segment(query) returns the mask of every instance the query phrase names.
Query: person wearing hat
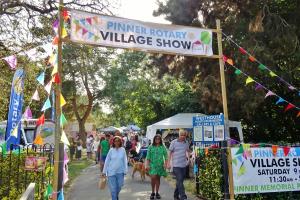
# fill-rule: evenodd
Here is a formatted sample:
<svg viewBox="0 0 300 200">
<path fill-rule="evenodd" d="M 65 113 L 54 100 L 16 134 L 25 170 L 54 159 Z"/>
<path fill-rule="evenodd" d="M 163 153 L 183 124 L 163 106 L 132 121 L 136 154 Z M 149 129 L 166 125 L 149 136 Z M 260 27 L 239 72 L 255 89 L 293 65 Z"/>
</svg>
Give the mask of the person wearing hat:
<svg viewBox="0 0 300 200">
<path fill-rule="evenodd" d="M 124 183 L 124 176 L 127 174 L 128 170 L 127 159 L 126 152 L 122 144 L 122 138 L 119 136 L 115 136 L 113 139 L 112 147 L 109 151 L 106 157 L 104 165 L 103 172 L 102 176 L 104 176 L 108 177 L 108 184 L 111 194 L 112 200 L 119 200 L 119 194 Z"/>
</svg>

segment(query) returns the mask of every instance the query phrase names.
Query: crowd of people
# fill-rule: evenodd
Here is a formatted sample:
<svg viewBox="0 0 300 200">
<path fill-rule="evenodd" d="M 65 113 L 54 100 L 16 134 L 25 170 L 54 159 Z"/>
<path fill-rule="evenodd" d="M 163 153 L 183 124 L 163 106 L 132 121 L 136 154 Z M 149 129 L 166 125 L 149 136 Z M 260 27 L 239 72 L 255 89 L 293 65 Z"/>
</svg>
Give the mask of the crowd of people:
<svg viewBox="0 0 300 200">
<path fill-rule="evenodd" d="M 95 163 L 100 165 L 101 176 L 107 178 L 112 200 L 119 200 L 119 194 L 124 183 L 124 177 L 128 172 L 128 165 L 138 162 L 142 163 L 146 173 L 150 176 L 151 182 L 151 188 L 152 192 L 149 199 L 160 199 L 161 197 L 159 189 L 161 176 L 166 177 L 172 165 L 172 170 L 176 180 L 176 188 L 174 192 L 174 200 L 183 200 L 187 199 L 183 182 L 186 175 L 186 171 L 190 156 L 189 143 L 186 138 L 188 132 L 184 130 L 180 130 L 176 138 L 169 143 L 168 148 L 164 144 L 161 133 L 158 132 L 151 141 L 145 137 L 140 138 L 138 134 L 130 133 L 124 133 L 124 136 L 118 131 L 112 133 L 89 135 L 86 140 L 86 147 L 87 159 L 95 159 Z M 75 153 L 75 159 L 80 160 L 82 155 L 82 147 L 83 143 L 78 134 L 72 141 L 70 149 L 71 158 L 72 160 Z"/>
</svg>

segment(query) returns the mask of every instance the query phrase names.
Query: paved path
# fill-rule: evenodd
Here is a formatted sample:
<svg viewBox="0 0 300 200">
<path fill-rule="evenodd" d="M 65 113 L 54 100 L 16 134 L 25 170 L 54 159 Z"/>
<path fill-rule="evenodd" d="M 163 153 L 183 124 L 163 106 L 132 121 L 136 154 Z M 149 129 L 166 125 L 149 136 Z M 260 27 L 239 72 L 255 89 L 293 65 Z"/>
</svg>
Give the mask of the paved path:
<svg viewBox="0 0 300 200">
<path fill-rule="evenodd" d="M 98 189 L 98 184 L 100 172 L 98 165 L 93 165 L 84 170 L 79 177 L 76 178 L 71 187 L 68 194 L 66 196 L 66 200 L 109 200 L 111 199 L 109 191 L 107 187 L 103 190 Z M 137 172 L 135 175 L 135 179 L 131 179 L 131 168 L 129 168 L 129 174 L 125 178 L 125 183 L 121 191 L 119 196 L 120 200 L 148 200 L 151 193 L 151 189 L 150 180 L 147 176 L 145 181 L 141 181 L 140 176 Z M 162 197 L 162 200 L 173 200 L 173 195 L 174 189 L 166 182 L 162 178 L 161 182 L 160 193 Z M 190 198 L 189 196 L 189 200 L 195 199 L 197 198 Z"/>
</svg>

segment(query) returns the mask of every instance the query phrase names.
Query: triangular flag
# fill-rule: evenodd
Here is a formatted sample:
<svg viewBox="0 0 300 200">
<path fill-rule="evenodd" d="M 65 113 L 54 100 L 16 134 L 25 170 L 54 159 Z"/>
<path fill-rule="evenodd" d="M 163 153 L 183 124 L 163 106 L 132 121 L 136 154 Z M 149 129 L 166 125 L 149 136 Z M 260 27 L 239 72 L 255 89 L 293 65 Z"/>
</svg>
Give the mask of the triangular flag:
<svg viewBox="0 0 300 200">
<path fill-rule="evenodd" d="M 247 53 L 246 50 L 241 47 L 240 46 L 239 50 L 242 54 L 246 54 Z"/>
<path fill-rule="evenodd" d="M 48 200 L 49 196 L 52 195 L 53 191 L 53 189 L 50 183 L 49 185 L 48 183 L 46 191 L 44 194 L 44 198 L 47 200 Z"/>
<path fill-rule="evenodd" d="M 300 117 L 300 111 L 299 111 L 296 117 Z"/>
<path fill-rule="evenodd" d="M 234 73 L 237 75 L 240 75 L 242 73 L 241 70 L 237 69 L 236 69 Z"/>
<path fill-rule="evenodd" d="M 249 56 L 249 60 L 252 62 L 255 62 L 256 60 L 253 56 Z"/>
<path fill-rule="evenodd" d="M 34 100 L 39 101 L 40 99 L 39 95 L 37 90 L 36 89 L 31 99 Z"/>
<path fill-rule="evenodd" d="M 51 108 L 51 103 L 49 98 L 49 96 L 43 106 L 41 111 L 44 111 L 50 108 Z"/>
<path fill-rule="evenodd" d="M 290 151 L 290 147 L 286 146 L 287 147 L 283 147 L 284 156 L 287 156 L 288 155 Z"/>
<path fill-rule="evenodd" d="M 257 83 L 256 84 L 255 90 L 259 90 L 263 88 L 263 86 L 261 84 Z"/>
<path fill-rule="evenodd" d="M 38 119 L 36 123 L 37 126 L 42 125 L 45 123 L 45 117 L 43 113 Z"/>
<path fill-rule="evenodd" d="M 227 59 L 227 61 L 226 62 L 231 65 L 233 66 L 233 60 L 231 59 Z"/>
<path fill-rule="evenodd" d="M 249 77 L 246 79 L 246 85 L 252 82 L 254 82 L 254 81 L 251 77 L 247 76 Z"/>
<path fill-rule="evenodd" d="M 243 145 L 240 145 L 239 149 L 238 150 L 235 154 L 235 155 L 242 154 L 244 152 Z"/>
<path fill-rule="evenodd" d="M 14 55 L 13 55 L 3 58 L 9 65 L 11 69 L 15 69 L 17 65 L 17 57 Z"/>
<path fill-rule="evenodd" d="M 58 199 L 56 200 L 64 200 L 64 196 L 63 191 L 62 189 L 59 193 Z"/>
<path fill-rule="evenodd" d="M 24 115 L 23 113 L 25 119 L 32 119 L 32 114 L 31 110 L 29 106 L 28 105 L 24 113 Z"/>
<path fill-rule="evenodd" d="M 245 165 L 244 167 L 243 163 L 238 172 L 238 176 L 243 176 L 241 175 L 245 174 L 246 170 Z"/>
<path fill-rule="evenodd" d="M 58 83 L 56 84 L 60 83 L 60 78 L 58 73 L 56 73 L 53 77 L 52 82 L 54 83 Z"/>
<path fill-rule="evenodd" d="M 85 25 L 85 19 L 81 19 L 79 20 L 82 25 Z"/>
<path fill-rule="evenodd" d="M 61 93 L 60 95 L 60 106 L 63 107 L 66 103 L 66 102 L 63 96 L 62 95 Z"/>
<path fill-rule="evenodd" d="M 259 147 L 265 147 L 267 145 L 264 143 L 259 143 Z"/>
<path fill-rule="evenodd" d="M 64 125 L 65 125 L 67 121 L 63 113 L 61 113 L 60 120 L 60 124 L 62 128 Z"/>
<path fill-rule="evenodd" d="M 228 59 L 228 56 L 227 58 L 224 54 L 222 58 L 225 63 Z"/>
<path fill-rule="evenodd" d="M 300 156 L 300 147 L 294 147 L 294 148 L 296 152 L 296 156 Z"/>
<path fill-rule="evenodd" d="M 83 36 L 89 31 L 87 29 L 83 28 L 82 29 L 82 36 Z"/>
<path fill-rule="evenodd" d="M 35 144 L 39 145 L 43 145 L 43 139 L 40 134 L 38 134 L 33 142 Z"/>
<path fill-rule="evenodd" d="M 65 130 L 62 130 L 61 141 L 62 142 L 67 145 L 70 146 L 69 140 L 68 139 L 64 131 Z"/>
<path fill-rule="evenodd" d="M 258 66 L 260 70 L 265 70 L 266 68 L 266 66 L 262 64 L 258 64 L 260 65 Z"/>
<path fill-rule="evenodd" d="M 11 136 L 15 136 L 13 137 L 18 138 L 18 124 L 13 130 L 11 134 Z"/>
<path fill-rule="evenodd" d="M 65 38 L 68 34 L 65 28 L 66 27 L 62 27 L 62 38 Z"/>
<path fill-rule="evenodd" d="M 57 45 L 58 43 L 58 38 L 59 37 L 55 36 L 52 42 L 53 45 Z"/>
<path fill-rule="evenodd" d="M 93 19 L 94 20 L 97 25 L 98 23 L 98 17 L 96 16 L 94 16 Z"/>
<path fill-rule="evenodd" d="M 272 152 L 274 156 L 276 156 L 278 148 L 278 146 L 276 145 L 272 145 Z"/>
<path fill-rule="evenodd" d="M 290 102 L 286 107 L 284 111 L 285 112 L 293 108 L 295 108 L 295 105 L 291 104 Z"/>
<path fill-rule="evenodd" d="M 58 66 L 56 64 L 53 68 L 51 75 L 52 76 L 58 72 Z"/>
<path fill-rule="evenodd" d="M 286 101 L 280 97 L 279 98 L 276 103 L 277 104 L 284 102 Z"/>
<path fill-rule="evenodd" d="M 67 21 L 70 17 L 68 11 L 69 10 L 64 9 L 62 13 L 64 20 Z"/>
<path fill-rule="evenodd" d="M 53 23 L 52 27 L 54 28 L 52 29 L 57 29 L 59 24 L 59 20 L 57 18 Z"/>
<path fill-rule="evenodd" d="M 77 33 L 81 28 L 82 27 L 78 24 L 76 24 L 75 29 L 75 33 Z"/>
<path fill-rule="evenodd" d="M 272 96 L 275 95 L 272 91 L 268 91 L 266 95 L 265 96 L 266 99 L 268 96 Z"/>
<path fill-rule="evenodd" d="M 293 86 L 291 85 L 290 84 L 288 88 L 291 90 L 295 90 L 297 89 Z"/>
<path fill-rule="evenodd" d="M 55 61 L 56 63 L 56 55 L 55 54 L 51 54 L 49 58 L 48 63 L 52 65 L 54 64 Z"/>
<path fill-rule="evenodd" d="M 89 32 L 88 35 L 88 39 L 90 39 L 95 35 L 91 32 Z"/>
<path fill-rule="evenodd" d="M 86 20 L 91 26 L 92 22 L 92 18 L 86 18 Z"/>
<path fill-rule="evenodd" d="M 274 72 L 270 71 L 270 76 L 273 77 L 277 76 Z"/>
<path fill-rule="evenodd" d="M 42 85 L 44 85 L 45 72 L 43 72 L 37 77 L 37 81 Z"/>
<path fill-rule="evenodd" d="M 50 93 L 52 84 L 52 80 L 50 81 L 49 82 L 44 88 L 47 92 L 49 95 Z"/>
</svg>

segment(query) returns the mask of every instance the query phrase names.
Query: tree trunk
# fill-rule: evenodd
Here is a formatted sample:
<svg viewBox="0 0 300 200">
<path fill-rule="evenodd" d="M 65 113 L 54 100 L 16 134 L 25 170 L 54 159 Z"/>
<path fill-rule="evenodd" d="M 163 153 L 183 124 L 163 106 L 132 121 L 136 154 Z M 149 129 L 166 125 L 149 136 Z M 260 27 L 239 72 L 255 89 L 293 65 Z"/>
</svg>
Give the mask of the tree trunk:
<svg viewBox="0 0 300 200">
<path fill-rule="evenodd" d="M 80 137 L 83 142 L 83 146 L 85 149 L 86 145 L 86 142 L 87 134 L 85 130 L 85 121 L 81 120 L 78 120 L 79 130 L 79 135 Z"/>
</svg>

